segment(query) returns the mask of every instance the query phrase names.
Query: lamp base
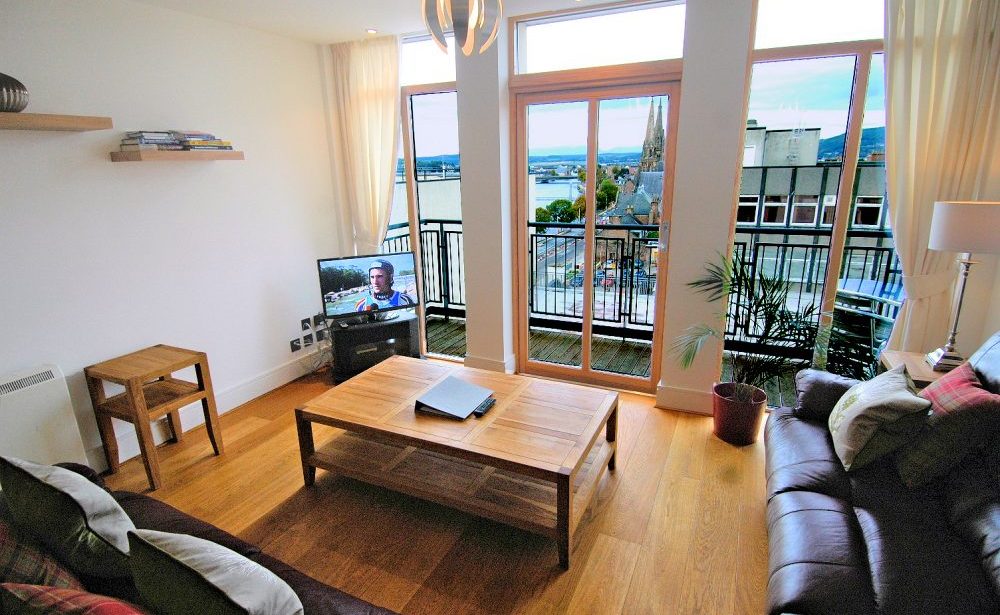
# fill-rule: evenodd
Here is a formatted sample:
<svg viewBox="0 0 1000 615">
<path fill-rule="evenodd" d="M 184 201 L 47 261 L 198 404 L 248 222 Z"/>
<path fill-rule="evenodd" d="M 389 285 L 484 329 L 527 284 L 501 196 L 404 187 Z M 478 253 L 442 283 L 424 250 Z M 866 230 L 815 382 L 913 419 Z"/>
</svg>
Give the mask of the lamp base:
<svg viewBox="0 0 1000 615">
<path fill-rule="evenodd" d="M 933 371 L 948 372 L 962 364 L 966 359 L 956 352 L 947 352 L 944 348 L 940 348 L 925 355 L 925 360 L 931 367 Z"/>
</svg>

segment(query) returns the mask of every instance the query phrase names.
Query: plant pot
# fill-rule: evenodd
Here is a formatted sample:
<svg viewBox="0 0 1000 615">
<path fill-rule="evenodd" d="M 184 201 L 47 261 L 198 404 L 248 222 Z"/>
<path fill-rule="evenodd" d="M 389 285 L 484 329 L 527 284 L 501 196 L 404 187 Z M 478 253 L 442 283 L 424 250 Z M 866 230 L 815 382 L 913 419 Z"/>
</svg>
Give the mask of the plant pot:
<svg viewBox="0 0 1000 615">
<path fill-rule="evenodd" d="M 752 400 L 744 402 L 732 399 L 735 388 L 735 383 L 716 383 L 713 387 L 713 404 L 714 434 L 724 441 L 734 445 L 741 446 L 752 444 L 756 441 L 762 419 L 767 407 L 767 397 L 765 391 L 753 386 Z"/>
</svg>

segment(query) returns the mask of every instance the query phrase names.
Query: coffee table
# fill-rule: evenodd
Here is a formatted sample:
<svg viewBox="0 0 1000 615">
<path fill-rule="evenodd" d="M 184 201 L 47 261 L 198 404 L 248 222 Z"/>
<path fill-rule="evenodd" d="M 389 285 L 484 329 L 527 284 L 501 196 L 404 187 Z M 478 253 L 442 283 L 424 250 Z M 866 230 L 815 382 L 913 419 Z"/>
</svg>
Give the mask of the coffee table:
<svg viewBox="0 0 1000 615">
<path fill-rule="evenodd" d="M 560 565 L 568 570 L 572 537 L 597 488 L 605 469 L 615 469 L 618 394 L 612 391 L 528 377 L 442 364 L 396 355 L 320 395 L 295 411 L 305 485 L 313 485 L 317 467 L 554 538 L 557 542 Z M 497 403 L 484 417 L 461 421 L 414 412 L 414 401 L 423 392 L 450 375 L 493 390 Z M 314 422 L 346 430 L 317 449 L 313 435 Z"/>
</svg>

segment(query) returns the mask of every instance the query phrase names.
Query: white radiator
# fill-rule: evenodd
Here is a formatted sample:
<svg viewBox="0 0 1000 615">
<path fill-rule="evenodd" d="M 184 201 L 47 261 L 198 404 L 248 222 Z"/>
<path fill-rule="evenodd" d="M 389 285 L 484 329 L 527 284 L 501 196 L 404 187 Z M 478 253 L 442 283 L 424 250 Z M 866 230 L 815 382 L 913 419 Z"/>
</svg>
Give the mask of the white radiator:
<svg viewBox="0 0 1000 615">
<path fill-rule="evenodd" d="M 87 459 L 65 379 L 58 367 L 54 365 L 43 365 L 38 368 L 9 375 L 0 379 L 0 454 L 47 464 L 65 461 L 71 461 L 86 464 Z"/>
</svg>

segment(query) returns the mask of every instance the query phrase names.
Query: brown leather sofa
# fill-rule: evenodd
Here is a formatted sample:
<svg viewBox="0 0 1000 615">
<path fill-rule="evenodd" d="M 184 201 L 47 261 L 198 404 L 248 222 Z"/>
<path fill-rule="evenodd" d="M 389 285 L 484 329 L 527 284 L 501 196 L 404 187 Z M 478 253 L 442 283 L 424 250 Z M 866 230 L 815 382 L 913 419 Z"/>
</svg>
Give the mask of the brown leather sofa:
<svg viewBox="0 0 1000 615">
<path fill-rule="evenodd" d="M 846 473 L 833 448 L 826 420 L 835 402 L 855 381 L 827 376 L 800 379 L 798 407 L 773 410 L 765 429 L 769 550 L 768 613 L 851 615 L 856 614 L 993 614 L 1000 614 L 1000 438 L 990 447 L 967 458 L 946 477 L 918 490 L 906 488 L 889 456 L 856 472 Z M 969 359 L 983 386 L 993 393 L 1000 392 L 1000 333 L 996 334 Z"/>
</svg>

